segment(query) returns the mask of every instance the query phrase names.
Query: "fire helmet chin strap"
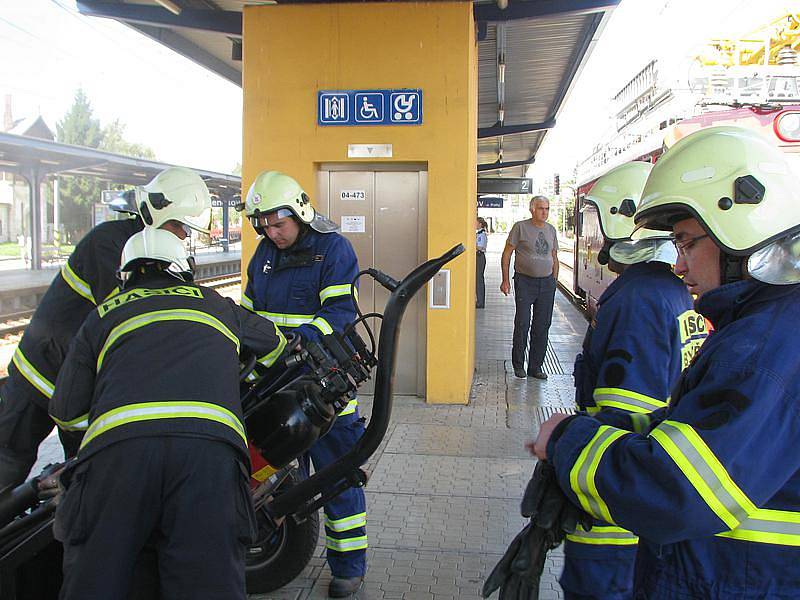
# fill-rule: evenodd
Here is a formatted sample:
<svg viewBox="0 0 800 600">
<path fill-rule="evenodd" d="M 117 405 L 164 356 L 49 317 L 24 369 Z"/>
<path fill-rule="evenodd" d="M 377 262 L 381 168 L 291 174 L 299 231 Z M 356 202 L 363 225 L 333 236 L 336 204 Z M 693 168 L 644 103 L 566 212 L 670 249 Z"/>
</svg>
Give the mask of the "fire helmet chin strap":
<svg viewBox="0 0 800 600">
<path fill-rule="evenodd" d="M 747 257 L 735 256 L 727 253 L 720 248 L 720 270 L 721 284 L 733 283 L 744 279 L 745 265 Z"/>
<path fill-rule="evenodd" d="M 612 242 L 605 240 L 603 245 L 601 249 L 597 255 L 597 260 L 600 265 L 607 265 L 610 259 L 610 250 L 614 242 Z"/>
</svg>

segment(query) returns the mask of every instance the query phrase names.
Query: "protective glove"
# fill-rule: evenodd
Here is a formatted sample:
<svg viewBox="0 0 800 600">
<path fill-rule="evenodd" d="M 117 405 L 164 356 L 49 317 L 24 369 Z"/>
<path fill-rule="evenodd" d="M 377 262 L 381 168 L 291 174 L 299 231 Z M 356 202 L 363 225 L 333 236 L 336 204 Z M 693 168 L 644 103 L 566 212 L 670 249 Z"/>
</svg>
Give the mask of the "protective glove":
<svg viewBox="0 0 800 600">
<path fill-rule="evenodd" d="M 587 530 L 591 527 L 591 517 L 570 502 L 558 485 L 554 468 L 546 461 L 539 461 L 527 486 L 521 504 L 521 515 L 530 518 L 530 522 L 514 539 L 485 582 L 482 592 L 484 599 L 500 588 L 499 600 L 538 600 L 540 578 L 543 571 L 547 552 L 560 544 L 567 533 L 573 533 L 580 522 Z"/>
</svg>

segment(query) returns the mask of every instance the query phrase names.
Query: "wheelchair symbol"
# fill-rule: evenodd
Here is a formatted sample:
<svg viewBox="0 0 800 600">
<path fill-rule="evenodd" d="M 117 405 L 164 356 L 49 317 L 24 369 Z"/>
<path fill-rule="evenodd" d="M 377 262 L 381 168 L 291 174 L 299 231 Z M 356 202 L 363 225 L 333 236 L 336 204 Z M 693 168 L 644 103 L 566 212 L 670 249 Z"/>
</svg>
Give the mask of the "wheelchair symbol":
<svg viewBox="0 0 800 600">
<path fill-rule="evenodd" d="M 357 108 L 356 121 L 360 123 L 380 123 L 383 119 L 383 99 L 381 93 L 357 93 L 355 100 Z"/>
<path fill-rule="evenodd" d="M 419 107 L 419 96 L 414 93 L 405 93 L 401 94 L 392 94 L 392 107 L 393 109 L 391 118 L 393 122 L 417 122 L 420 120 Z"/>
<path fill-rule="evenodd" d="M 378 118 L 378 111 L 376 107 L 370 103 L 365 96 L 362 100 L 362 105 L 360 108 L 360 117 L 365 120 L 370 120 Z"/>
</svg>

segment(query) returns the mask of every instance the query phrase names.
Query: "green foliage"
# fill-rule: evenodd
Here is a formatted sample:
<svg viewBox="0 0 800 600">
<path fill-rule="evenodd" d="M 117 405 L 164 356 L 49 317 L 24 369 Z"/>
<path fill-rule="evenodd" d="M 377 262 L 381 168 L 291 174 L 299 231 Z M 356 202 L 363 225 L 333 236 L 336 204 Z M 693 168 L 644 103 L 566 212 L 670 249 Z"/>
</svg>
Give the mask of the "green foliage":
<svg viewBox="0 0 800 600">
<path fill-rule="evenodd" d="M 148 147 L 126 141 L 123 136 L 125 127 L 118 119 L 103 129 L 99 120 L 93 116 L 93 110 L 88 98 L 82 89 L 78 89 L 72 106 L 56 126 L 56 138 L 59 142 L 99 149 L 140 158 L 155 159 L 155 153 Z M 60 180 L 61 220 L 66 240 L 75 242 L 90 229 L 92 218 L 92 206 L 100 200 L 102 190 L 108 188 L 107 183 L 93 177 L 76 176 L 72 177 L 62 176 Z"/>
<path fill-rule="evenodd" d="M 125 127 L 118 118 L 103 129 L 103 136 L 99 148 L 107 151 L 134 157 L 153 160 L 156 158 L 153 150 L 146 146 L 126 141 L 123 136 Z"/>
</svg>

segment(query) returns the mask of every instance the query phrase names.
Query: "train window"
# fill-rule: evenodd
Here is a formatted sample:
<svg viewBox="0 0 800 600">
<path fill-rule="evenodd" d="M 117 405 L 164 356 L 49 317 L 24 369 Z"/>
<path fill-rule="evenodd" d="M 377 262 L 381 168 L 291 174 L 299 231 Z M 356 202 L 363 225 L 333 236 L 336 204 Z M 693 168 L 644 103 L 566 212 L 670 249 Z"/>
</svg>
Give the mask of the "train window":
<svg viewBox="0 0 800 600">
<path fill-rule="evenodd" d="M 583 205 L 583 195 L 578 200 L 575 213 L 576 215 L 575 221 L 576 234 L 578 238 L 582 237 L 583 233 L 583 214 L 581 209 L 580 209 Z"/>
</svg>

